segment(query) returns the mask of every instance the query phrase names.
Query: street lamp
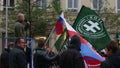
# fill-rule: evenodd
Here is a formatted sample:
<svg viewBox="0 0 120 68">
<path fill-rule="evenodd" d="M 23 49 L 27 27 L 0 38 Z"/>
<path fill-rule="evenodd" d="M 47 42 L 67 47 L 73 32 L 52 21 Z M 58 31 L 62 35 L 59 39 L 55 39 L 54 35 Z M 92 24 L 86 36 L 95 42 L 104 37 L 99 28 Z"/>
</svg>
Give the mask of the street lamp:
<svg viewBox="0 0 120 68">
<path fill-rule="evenodd" d="M 29 21 L 30 23 L 29 34 L 30 39 L 32 36 L 31 25 L 31 10 L 30 5 L 31 7 L 31 1 L 29 0 Z"/>
<path fill-rule="evenodd" d="M 5 48 L 7 48 L 8 38 L 8 0 L 6 0 L 6 29 L 5 42 Z"/>
</svg>

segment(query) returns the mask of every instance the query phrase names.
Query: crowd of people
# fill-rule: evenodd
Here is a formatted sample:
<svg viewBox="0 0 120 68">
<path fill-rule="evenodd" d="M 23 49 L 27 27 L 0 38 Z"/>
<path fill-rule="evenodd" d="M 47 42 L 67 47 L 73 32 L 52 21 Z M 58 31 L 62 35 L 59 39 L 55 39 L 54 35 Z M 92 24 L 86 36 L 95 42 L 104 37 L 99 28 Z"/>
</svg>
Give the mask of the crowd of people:
<svg viewBox="0 0 120 68">
<path fill-rule="evenodd" d="M 75 35 L 71 38 L 70 45 L 66 51 L 64 51 L 61 55 L 58 51 L 58 53 L 51 52 L 53 51 L 49 48 L 45 48 L 44 40 L 45 42 L 45 40 L 41 38 L 38 42 L 38 46 L 33 50 L 33 67 L 36 68 L 52 68 L 54 66 L 57 68 L 85 68 L 85 66 L 84 61 L 80 52 L 81 49 L 79 44 L 81 44 L 79 37 L 76 35 Z M 1 65 L 0 65 L 1 67 L 0 68 L 28 68 L 27 63 L 27 56 L 25 52 L 25 50 L 24 50 L 27 45 L 25 39 L 23 38 L 17 38 L 15 42 L 15 44 L 11 43 L 8 46 L 8 48 L 5 48 L 2 53 L 0 59 Z M 107 58 L 106 59 L 106 60 L 102 62 L 101 63 L 100 68 L 119 68 L 120 66 L 120 51 L 116 42 L 112 41 L 111 42 L 107 44 L 105 49 L 106 53 L 106 56 L 102 56 Z"/>
<path fill-rule="evenodd" d="M 18 14 L 18 19 L 15 24 L 15 35 L 17 38 L 15 42 L 16 43 L 9 43 L 8 47 L 4 49 L 1 55 L 0 56 L 0 68 L 26 68 L 30 67 L 26 64 L 31 61 L 29 60 L 33 60 L 33 67 L 36 68 L 54 68 L 52 67 L 59 68 L 85 68 L 85 65 L 84 60 L 80 52 L 81 48 L 80 43 L 81 45 L 81 42 L 78 36 L 76 35 L 73 36 L 70 41 L 70 45 L 66 51 L 64 51 L 61 55 L 59 51 L 56 53 L 53 52 L 51 48 L 46 48 L 45 43 L 44 45 L 45 41 L 43 38 L 40 38 L 38 42 L 38 46 L 32 51 L 32 55 L 33 55 L 32 59 L 28 55 L 30 54 L 24 49 L 28 46 L 27 45 L 26 41 L 24 37 L 25 37 L 25 32 L 29 27 L 30 24 L 29 21 L 25 20 L 23 12 Z M 114 41 L 112 41 L 107 44 L 106 45 L 105 51 L 100 55 L 106 58 L 105 61 L 101 62 L 100 68 L 119 68 L 120 66 L 120 50 L 118 44 Z"/>
</svg>

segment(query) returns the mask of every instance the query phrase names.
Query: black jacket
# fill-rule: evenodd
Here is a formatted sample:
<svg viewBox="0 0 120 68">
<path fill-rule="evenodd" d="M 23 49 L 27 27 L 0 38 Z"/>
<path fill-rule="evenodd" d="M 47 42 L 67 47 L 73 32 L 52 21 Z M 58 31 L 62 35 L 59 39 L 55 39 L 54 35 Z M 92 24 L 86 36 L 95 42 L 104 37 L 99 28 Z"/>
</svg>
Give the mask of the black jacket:
<svg viewBox="0 0 120 68">
<path fill-rule="evenodd" d="M 60 68 L 85 68 L 84 63 L 82 56 L 78 50 L 74 49 L 69 49 L 64 52 L 63 53 L 61 56 L 60 63 Z"/>
<path fill-rule="evenodd" d="M 26 56 L 23 49 L 17 46 L 15 48 L 10 51 L 9 58 L 9 67 L 12 68 L 27 68 L 27 63 Z"/>
<path fill-rule="evenodd" d="M 9 51 L 11 51 L 7 48 L 8 49 L 5 48 L 2 53 L 0 57 L 0 68 L 9 68 Z"/>
<path fill-rule="evenodd" d="M 120 68 L 120 55 L 117 53 L 110 55 L 106 60 L 101 63 L 100 67 L 103 68 Z"/>
<path fill-rule="evenodd" d="M 33 61 L 34 65 L 33 63 L 34 67 L 35 68 L 49 68 L 50 65 L 52 61 L 54 61 L 57 57 L 57 55 L 50 55 L 48 54 L 46 49 L 37 48 L 36 50 L 35 48 Z"/>
</svg>

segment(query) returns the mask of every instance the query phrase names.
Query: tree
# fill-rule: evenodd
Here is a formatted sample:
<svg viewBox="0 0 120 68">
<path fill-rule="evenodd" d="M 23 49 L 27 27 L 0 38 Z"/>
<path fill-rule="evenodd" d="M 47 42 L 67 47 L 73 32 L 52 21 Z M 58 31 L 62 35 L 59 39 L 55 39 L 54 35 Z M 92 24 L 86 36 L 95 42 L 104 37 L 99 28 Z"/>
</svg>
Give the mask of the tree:
<svg viewBox="0 0 120 68">
<path fill-rule="evenodd" d="M 32 37 L 37 36 L 48 36 L 50 32 L 51 28 L 52 29 L 56 22 L 58 18 L 56 17 L 59 17 L 60 11 L 61 13 L 60 3 L 59 1 L 53 0 L 51 4 L 51 6 L 50 4 L 47 8 L 47 6 L 44 8 L 40 8 L 36 3 L 36 2 L 31 3 L 30 6 L 30 10 L 31 14 L 29 16 L 29 5 L 28 1 L 23 1 L 22 3 L 18 1 L 17 4 L 17 6 L 13 9 L 15 10 L 9 10 L 9 16 L 8 20 L 9 18 L 8 24 L 9 22 L 8 30 L 9 28 L 8 32 L 13 34 L 8 36 L 14 36 L 14 27 L 13 27 L 16 20 L 17 13 L 19 12 L 23 12 L 25 15 L 26 19 L 31 21 L 32 29 Z M 1 27 L 5 28 L 5 17 L 1 20 L 3 20 L 1 24 Z M 4 14 L 4 11 L 3 12 Z M 32 17 L 29 17 L 30 16 Z"/>
<path fill-rule="evenodd" d="M 115 8 L 108 7 L 110 6 L 110 4 L 108 0 L 105 0 L 105 5 L 102 13 L 99 13 L 100 17 L 103 19 L 104 23 L 105 26 L 111 38 L 112 39 L 116 40 L 116 33 L 117 35 L 120 31 L 119 28 L 120 30 L 120 25 L 119 27 L 120 23 L 120 14 L 115 12 Z M 101 9 L 100 8 L 100 10 L 101 10 Z"/>
</svg>

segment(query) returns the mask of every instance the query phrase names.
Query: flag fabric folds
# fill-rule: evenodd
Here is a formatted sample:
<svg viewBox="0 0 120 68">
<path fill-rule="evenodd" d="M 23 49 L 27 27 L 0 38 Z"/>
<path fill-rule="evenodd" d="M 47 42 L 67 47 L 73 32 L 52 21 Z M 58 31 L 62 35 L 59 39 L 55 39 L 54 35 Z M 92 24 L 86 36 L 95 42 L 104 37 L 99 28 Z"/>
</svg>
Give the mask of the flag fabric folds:
<svg viewBox="0 0 120 68">
<path fill-rule="evenodd" d="M 64 19 L 63 21 L 64 15 L 62 12 L 61 14 L 55 25 L 56 27 L 56 34 L 58 35 L 63 33 L 63 27 Z"/>
<path fill-rule="evenodd" d="M 55 43 L 55 46 L 58 51 L 60 51 L 60 49 L 61 49 L 63 44 L 65 40 L 64 37 L 66 36 L 65 31 L 64 29 L 64 33 L 63 31 L 62 35 L 60 35 L 60 36 Z"/>
<path fill-rule="evenodd" d="M 103 20 L 101 19 L 95 11 L 90 9 L 90 8 L 83 6 L 82 7 L 79 13 L 78 14 L 78 15 L 74 23 L 73 22 L 73 27 L 76 31 L 80 33 L 82 37 L 84 37 L 87 41 L 91 43 L 94 48 L 98 51 L 99 51 L 105 48 L 106 43 L 109 43 L 111 40 L 109 35 L 105 27 L 104 26 Z"/>
<path fill-rule="evenodd" d="M 80 35 L 80 34 L 73 29 L 72 26 L 67 23 L 65 19 L 64 18 L 65 22 L 64 22 L 67 28 L 68 33 L 70 38 L 74 35 L 78 35 L 81 41 L 81 51 L 80 51 L 82 55 L 87 66 L 85 67 L 88 68 L 100 68 L 100 64 L 103 60 L 104 62 L 104 58 L 103 58 L 93 49 L 92 45 L 88 42 L 81 36 Z"/>
</svg>

